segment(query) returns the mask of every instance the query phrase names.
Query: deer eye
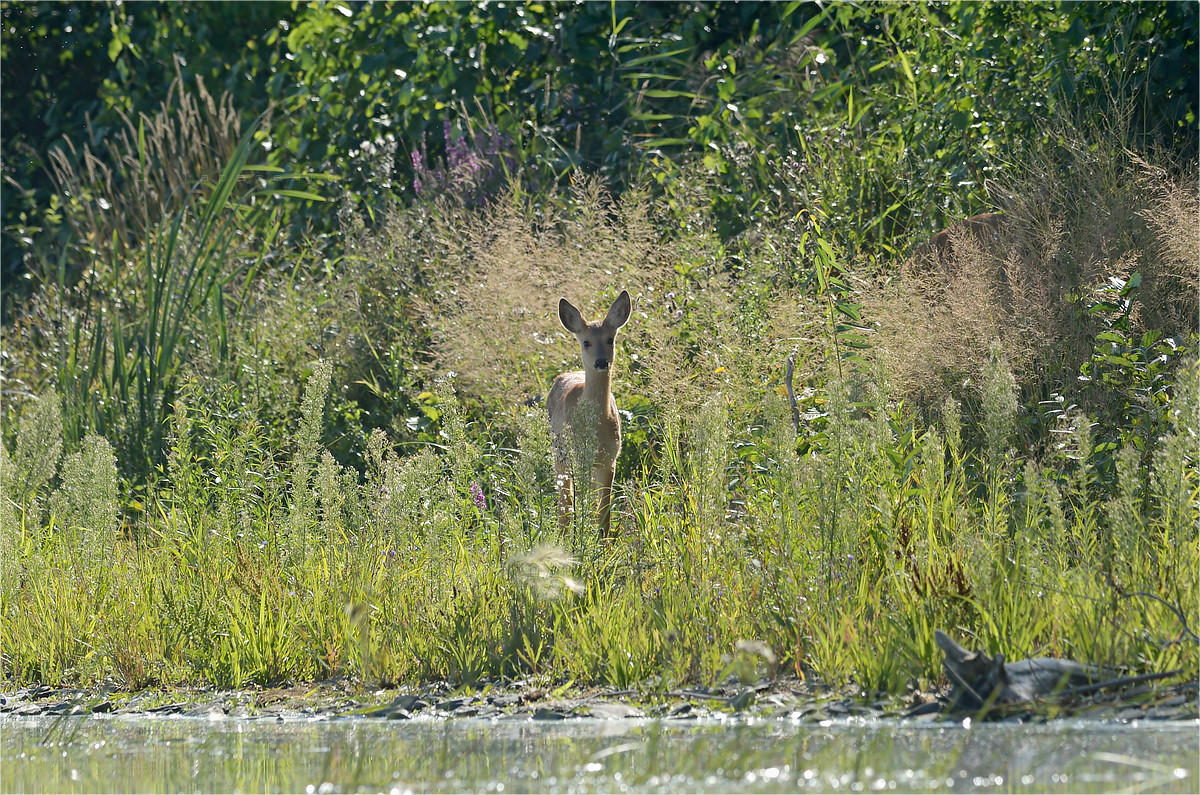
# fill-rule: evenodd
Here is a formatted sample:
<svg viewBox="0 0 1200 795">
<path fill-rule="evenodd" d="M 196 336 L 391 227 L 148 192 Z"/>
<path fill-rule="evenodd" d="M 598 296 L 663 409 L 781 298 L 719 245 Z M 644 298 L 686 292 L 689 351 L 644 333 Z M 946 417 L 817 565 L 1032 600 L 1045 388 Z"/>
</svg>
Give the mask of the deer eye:
<svg viewBox="0 0 1200 795">
<path fill-rule="evenodd" d="M 582 344 L 585 349 L 590 348 L 591 344 L 590 341 L 584 341 Z"/>
<path fill-rule="evenodd" d="M 610 337 L 609 339 L 608 337 L 607 343 L 608 345 L 612 345 L 614 341 L 614 338 Z"/>
</svg>

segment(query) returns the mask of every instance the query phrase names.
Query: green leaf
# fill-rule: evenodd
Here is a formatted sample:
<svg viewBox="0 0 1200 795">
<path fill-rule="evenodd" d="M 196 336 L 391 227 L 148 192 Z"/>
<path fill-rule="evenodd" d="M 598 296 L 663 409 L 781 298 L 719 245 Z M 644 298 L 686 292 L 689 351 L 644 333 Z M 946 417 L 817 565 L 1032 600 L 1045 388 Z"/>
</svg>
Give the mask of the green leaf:
<svg viewBox="0 0 1200 795">
<path fill-rule="evenodd" d="M 661 53 L 654 53 L 631 59 L 624 63 L 624 67 L 628 68 L 655 61 L 668 59 L 678 55 L 691 52 L 691 47 L 684 47 Z"/>
<path fill-rule="evenodd" d="M 914 102 L 917 100 L 917 93 L 915 76 L 913 72 L 907 56 L 903 49 L 898 47 L 897 52 L 899 58 L 910 88 Z"/>
<path fill-rule="evenodd" d="M 692 140 L 685 138 L 654 138 L 641 142 L 640 146 L 644 147 L 653 148 L 673 146 L 687 146 L 692 144 Z"/>
<path fill-rule="evenodd" d="M 622 76 L 633 81 L 644 80 L 652 80 L 675 81 L 684 79 L 680 76 L 659 72 L 640 72 L 631 72 Z"/>
<path fill-rule="evenodd" d="M 312 192 L 289 189 L 270 189 L 272 194 L 279 197 L 287 197 L 315 201 L 327 201 L 326 198 Z"/>
<path fill-rule="evenodd" d="M 703 97 L 696 93 L 678 90 L 658 89 L 646 89 L 642 95 L 653 98 L 672 99 L 684 98 L 706 103 L 710 102 L 709 98 Z"/>
<path fill-rule="evenodd" d="M 835 307 L 838 312 L 848 317 L 857 322 L 861 322 L 861 315 L 857 305 L 847 302 L 841 301 L 835 303 Z"/>
</svg>

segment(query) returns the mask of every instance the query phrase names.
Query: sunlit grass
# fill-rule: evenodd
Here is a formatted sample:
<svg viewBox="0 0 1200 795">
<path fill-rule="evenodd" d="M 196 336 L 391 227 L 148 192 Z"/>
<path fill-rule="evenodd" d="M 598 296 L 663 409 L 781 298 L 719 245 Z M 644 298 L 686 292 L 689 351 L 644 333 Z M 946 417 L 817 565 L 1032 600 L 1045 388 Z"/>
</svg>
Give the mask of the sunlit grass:
<svg viewBox="0 0 1200 795">
<path fill-rule="evenodd" d="M 1049 231 L 1030 261 L 991 256 L 950 264 L 942 282 L 904 281 L 874 302 L 838 234 L 816 208 L 757 225 L 754 238 L 722 240 L 706 207 L 631 189 L 612 200 L 595 180 L 580 179 L 568 195 L 529 197 L 519 185 L 476 212 L 448 202 L 395 208 L 372 229 L 347 221 L 344 259 L 274 248 L 278 218 L 236 209 L 251 138 L 245 137 L 198 215 L 172 214 L 139 254 L 154 289 L 134 297 L 160 305 L 151 318 L 91 327 L 87 317 L 141 316 L 115 291 L 64 298 L 62 326 L 50 321 L 6 351 L 43 390 L 6 409 L 0 456 L 0 662 L 8 682 L 92 685 L 114 679 L 129 688 L 187 683 L 232 687 L 346 677 L 365 685 L 530 677 L 656 691 L 683 685 L 789 674 L 893 694 L 940 676 L 935 628 L 1010 659 L 1049 653 L 1140 672 L 1198 671 L 1199 560 L 1195 330 L 1178 323 L 1195 305 L 1162 287 L 1189 266 L 1190 189 L 1153 181 L 1154 239 L 1130 250 L 1098 229 L 1065 238 L 1088 262 L 1064 261 L 1053 313 L 1010 319 L 1017 264 L 1042 263 L 1061 240 Z M 535 396 L 576 357 L 552 313 L 560 294 L 577 299 L 625 288 L 636 298 L 615 365 L 614 392 L 625 423 L 611 544 L 600 538 L 585 477 L 567 530 L 558 525 L 546 414 Z M 1023 330 L 1067 317 L 1080 351 L 1058 351 Z M 862 165 L 856 153 L 852 174 L 826 162 L 825 186 L 850 190 Z M 1126 225 L 1151 210 L 1117 180 L 1105 188 L 1131 200 Z M 257 268 L 282 258 L 290 264 L 259 278 Z"/>
<path fill-rule="evenodd" d="M 952 433 L 913 429 L 900 414 L 833 401 L 830 423 L 838 444 L 797 459 L 789 426 L 746 431 L 735 407 L 715 399 L 694 416 L 674 419 L 664 438 L 680 451 L 622 484 L 615 543 L 604 547 L 592 522 L 567 539 L 558 534 L 547 467 L 518 450 L 486 449 L 487 438 L 451 440 L 452 452 L 401 457 L 383 450 L 361 482 L 302 440 L 291 462 L 254 461 L 281 470 L 287 488 L 263 488 L 264 473 L 224 470 L 219 484 L 203 480 L 180 437 L 170 464 L 176 489 L 161 491 L 139 527 L 120 530 L 104 483 L 114 468 L 110 457 L 73 470 L 70 490 L 52 493 L 45 523 L 7 525 L 2 635 L 5 673 L 13 682 L 94 683 L 111 676 L 132 687 L 185 681 L 231 687 L 349 675 L 371 683 L 534 675 L 652 690 L 728 677 L 792 673 L 899 693 L 909 679 L 938 676 L 932 629 L 948 627 L 1012 658 L 1035 654 L 1066 655 L 1142 671 L 1197 670 L 1197 646 L 1180 620 L 1197 611 L 1196 468 L 1186 445 L 1196 435 L 1194 364 L 1181 374 L 1176 400 L 1181 409 L 1147 471 L 1123 455 L 1122 490 L 1106 505 L 1071 485 L 1083 476 L 983 451 L 984 462 L 958 448 Z M 303 429 L 320 420 L 329 370 L 318 366 L 305 392 Z M 176 430 L 223 422 L 198 405 L 178 408 Z M 774 663 L 744 653 L 748 641 L 768 650 Z M 469 492 L 470 482 L 486 483 L 484 507 Z M 456 412 L 452 393 L 442 393 L 442 410 Z M 86 518 L 103 505 L 111 522 Z M 749 449 L 765 464 L 748 467 Z"/>
</svg>

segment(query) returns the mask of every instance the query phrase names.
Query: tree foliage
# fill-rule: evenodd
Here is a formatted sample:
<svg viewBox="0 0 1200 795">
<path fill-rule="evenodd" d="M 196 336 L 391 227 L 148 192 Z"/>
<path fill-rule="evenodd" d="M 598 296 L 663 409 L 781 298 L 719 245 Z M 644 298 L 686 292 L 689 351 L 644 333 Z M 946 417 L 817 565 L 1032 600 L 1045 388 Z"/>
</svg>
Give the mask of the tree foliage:
<svg viewBox="0 0 1200 795">
<path fill-rule="evenodd" d="M 523 178 L 546 185 L 579 168 L 601 173 L 616 190 L 649 176 L 666 185 L 676 167 L 697 161 L 724 188 L 710 199 L 723 207 L 723 233 L 739 233 L 754 213 L 780 210 L 766 164 L 783 156 L 804 159 L 812 136 L 845 135 L 870 154 L 857 196 L 802 196 L 802 205 L 824 198 L 833 220 L 876 231 L 875 243 L 911 228 L 913 193 L 940 186 L 948 213 L 956 214 L 979 202 L 988 164 L 1020 147 L 1049 115 L 1079 107 L 1092 112 L 1131 97 L 1139 101 L 1128 126 L 1188 155 L 1196 151 L 1197 9 L 1193 4 L 1061 3 L 625 3 L 140 3 L 39 3 L 3 4 L 3 205 L 5 291 L 67 234 L 47 171 L 48 151 L 67 137 L 95 148 L 129 116 L 156 108 L 178 68 L 186 84 L 201 78 L 212 92 L 228 91 L 247 121 L 273 108 L 261 141 L 274 165 L 333 172 L 345 178 L 346 193 L 367 211 L 396 196 L 412 198 L 413 154 L 441 158 L 456 139 L 488 126 L 507 136 Z M 321 225 L 324 214 L 310 211 L 301 221 Z"/>
</svg>

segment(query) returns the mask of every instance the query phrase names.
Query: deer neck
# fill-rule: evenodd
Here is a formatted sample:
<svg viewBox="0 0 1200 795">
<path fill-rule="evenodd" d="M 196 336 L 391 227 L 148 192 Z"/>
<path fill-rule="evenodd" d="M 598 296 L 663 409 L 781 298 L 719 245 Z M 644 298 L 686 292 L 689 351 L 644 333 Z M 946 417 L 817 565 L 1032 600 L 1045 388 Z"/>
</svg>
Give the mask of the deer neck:
<svg viewBox="0 0 1200 795">
<path fill-rule="evenodd" d="M 592 369 L 585 369 L 584 397 L 595 402 L 598 408 L 603 412 L 607 410 L 610 401 L 611 387 L 612 367 L 603 371 Z"/>
</svg>

